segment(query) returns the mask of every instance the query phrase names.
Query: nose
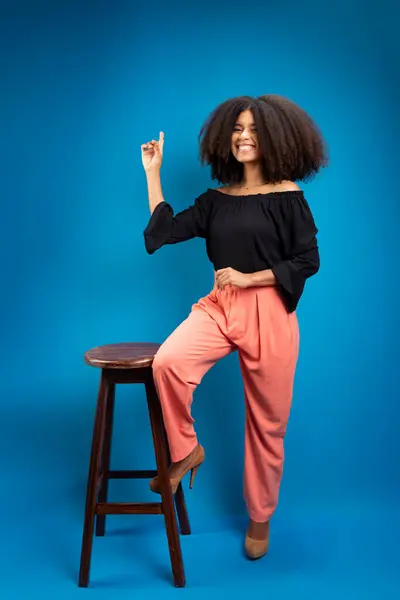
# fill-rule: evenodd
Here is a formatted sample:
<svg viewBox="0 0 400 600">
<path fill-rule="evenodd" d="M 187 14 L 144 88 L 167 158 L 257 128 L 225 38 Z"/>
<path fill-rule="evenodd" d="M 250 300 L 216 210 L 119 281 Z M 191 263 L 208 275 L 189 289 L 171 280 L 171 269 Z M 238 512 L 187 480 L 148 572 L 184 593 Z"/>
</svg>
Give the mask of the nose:
<svg viewBox="0 0 400 600">
<path fill-rule="evenodd" d="M 248 139 L 250 136 L 248 132 L 247 133 L 247 129 L 243 129 L 240 134 L 239 137 L 239 139 Z"/>
</svg>

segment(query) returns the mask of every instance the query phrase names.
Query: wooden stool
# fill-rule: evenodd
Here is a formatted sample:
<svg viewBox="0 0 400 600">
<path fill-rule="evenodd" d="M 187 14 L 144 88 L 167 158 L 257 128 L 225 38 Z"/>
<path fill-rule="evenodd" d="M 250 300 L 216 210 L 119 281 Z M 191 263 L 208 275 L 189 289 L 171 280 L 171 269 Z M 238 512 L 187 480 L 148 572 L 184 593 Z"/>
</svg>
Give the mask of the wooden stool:
<svg viewBox="0 0 400 600">
<path fill-rule="evenodd" d="M 163 514 L 165 523 L 174 582 L 175 587 L 185 587 L 185 576 L 179 535 L 172 492 L 168 475 L 170 457 L 160 404 L 154 384 L 151 364 L 160 345 L 152 343 L 125 343 L 101 346 L 85 353 L 85 363 L 101 369 L 101 376 L 94 424 L 87 489 L 79 579 L 79 587 L 88 587 L 95 518 L 96 518 L 96 536 L 105 536 L 106 514 Z M 145 385 L 157 470 L 122 471 L 110 470 L 110 461 L 115 395 L 115 385 L 122 383 L 140 383 Z M 161 502 L 133 503 L 113 503 L 107 502 L 109 479 L 126 479 L 151 478 L 158 474 L 161 492 Z M 190 526 L 182 486 L 180 484 L 174 497 L 181 533 L 190 534 Z"/>
</svg>

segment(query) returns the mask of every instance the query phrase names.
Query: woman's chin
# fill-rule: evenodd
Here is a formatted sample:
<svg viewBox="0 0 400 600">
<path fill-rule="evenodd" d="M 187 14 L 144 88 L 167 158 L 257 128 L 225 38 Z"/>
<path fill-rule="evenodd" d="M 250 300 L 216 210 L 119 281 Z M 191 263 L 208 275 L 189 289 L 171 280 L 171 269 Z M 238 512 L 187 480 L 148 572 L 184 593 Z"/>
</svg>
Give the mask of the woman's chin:
<svg viewBox="0 0 400 600">
<path fill-rule="evenodd" d="M 246 156 L 236 155 L 235 157 L 238 162 L 242 164 L 256 164 L 260 162 L 260 158 L 259 158 L 255 156 Z"/>
</svg>

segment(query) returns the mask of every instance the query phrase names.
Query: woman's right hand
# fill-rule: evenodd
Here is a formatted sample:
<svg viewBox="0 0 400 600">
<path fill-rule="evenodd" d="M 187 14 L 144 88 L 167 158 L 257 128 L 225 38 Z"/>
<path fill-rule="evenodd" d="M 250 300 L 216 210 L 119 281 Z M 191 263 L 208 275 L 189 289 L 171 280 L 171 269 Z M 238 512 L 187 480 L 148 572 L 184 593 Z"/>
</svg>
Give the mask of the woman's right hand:
<svg viewBox="0 0 400 600">
<path fill-rule="evenodd" d="M 157 141 L 153 140 L 141 146 L 142 154 L 142 162 L 144 169 L 146 172 L 158 170 L 161 168 L 163 155 L 164 137 L 164 133 L 160 131 L 159 140 Z"/>
</svg>

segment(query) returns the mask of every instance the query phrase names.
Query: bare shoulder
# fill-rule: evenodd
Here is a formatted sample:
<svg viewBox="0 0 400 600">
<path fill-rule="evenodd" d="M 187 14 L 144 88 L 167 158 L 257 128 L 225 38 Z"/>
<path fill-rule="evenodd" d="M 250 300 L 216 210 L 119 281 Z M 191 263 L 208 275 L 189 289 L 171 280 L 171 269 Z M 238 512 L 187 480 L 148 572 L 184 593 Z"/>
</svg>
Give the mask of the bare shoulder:
<svg viewBox="0 0 400 600">
<path fill-rule="evenodd" d="M 276 190 L 277 191 L 301 191 L 301 189 L 295 182 L 289 181 L 284 181 L 277 185 Z"/>
<path fill-rule="evenodd" d="M 231 186 L 221 186 L 223 187 L 212 188 L 215 190 L 226 194 L 230 194 L 232 190 Z"/>
</svg>

